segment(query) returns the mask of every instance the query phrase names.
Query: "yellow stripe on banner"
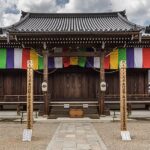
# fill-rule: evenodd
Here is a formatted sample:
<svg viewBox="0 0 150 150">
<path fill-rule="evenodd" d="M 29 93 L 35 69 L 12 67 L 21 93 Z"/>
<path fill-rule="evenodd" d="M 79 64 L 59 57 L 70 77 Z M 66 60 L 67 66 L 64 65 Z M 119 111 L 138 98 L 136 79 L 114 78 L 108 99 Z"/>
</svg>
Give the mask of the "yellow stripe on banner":
<svg viewBox="0 0 150 150">
<path fill-rule="evenodd" d="M 117 49 L 113 51 L 110 55 L 110 69 L 118 69 L 118 49 Z"/>
<path fill-rule="evenodd" d="M 78 65 L 78 57 L 70 57 L 70 65 Z"/>
<path fill-rule="evenodd" d="M 34 61 L 33 62 L 33 68 L 34 70 L 38 70 L 38 56 L 36 52 L 32 50 L 30 52 L 30 60 Z"/>
</svg>

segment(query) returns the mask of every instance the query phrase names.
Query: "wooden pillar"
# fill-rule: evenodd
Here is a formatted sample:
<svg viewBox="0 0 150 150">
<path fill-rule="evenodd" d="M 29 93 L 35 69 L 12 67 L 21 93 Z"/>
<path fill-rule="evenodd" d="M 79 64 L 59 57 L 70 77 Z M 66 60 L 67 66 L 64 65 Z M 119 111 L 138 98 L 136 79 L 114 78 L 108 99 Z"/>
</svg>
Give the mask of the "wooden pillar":
<svg viewBox="0 0 150 150">
<path fill-rule="evenodd" d="M 147 93 L 150 94 L 150 70 L 148 70 L 148 82 L 147 80 L 148 84 L 147 82 L 148 86 L 148 90 Z"/>
<path fill-rule="evenodd" d="M 32 60 L 28 60 L 28 64 L 26 65 L 28 65 L 27 74 L 27 129 L 32 129 L 33 125 L 33 67 Z"/>
<path fill-rule="evenodd" d="M 120 115 L 121 119 L 120 117 L 121 121 L 121 131 L 126 131 L 127 129 L 127 97 L 126 82 L 126 61 L 121 61 L 120 64 Z"/>
<path fill-rule="evenodd" d="M 45 50 L 43 52 L 44 65 L 43 78 L 43 82 L 46 82 L 47 84 L 47 91 L 43 92 L 44 96 L 44 115 L 47 115 L 45 116 L 49 115 L 49 108 L 48 93 L 48 52 L 49 51 Z"/>
<path fill-rule="evenodd" d="M 101 50 L 100 61 L 100 94 L 99 105 L 100 115 L 104 115 L 105 107 L 104 101 L 105 99 L 105 91 L 102 91 L 101 88 L 101 83 L 104 82 L 105 82 L 105 76 L 104 61 L 105 53 L 104 49 Z"/>
</svg>

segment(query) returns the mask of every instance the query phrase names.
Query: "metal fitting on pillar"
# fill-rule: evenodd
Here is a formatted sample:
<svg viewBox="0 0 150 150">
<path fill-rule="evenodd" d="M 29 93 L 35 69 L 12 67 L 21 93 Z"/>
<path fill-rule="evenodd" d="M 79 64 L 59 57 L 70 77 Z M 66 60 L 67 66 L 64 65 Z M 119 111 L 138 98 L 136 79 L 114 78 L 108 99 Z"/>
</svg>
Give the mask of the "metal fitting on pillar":
<svg viewBox="0 0 150 150">
<path fill-rule="evenodd" d="M 105 47 L 105 43 L 106 42 L 102 41 L 102 49 L 106 48 Z"/>
</svg>

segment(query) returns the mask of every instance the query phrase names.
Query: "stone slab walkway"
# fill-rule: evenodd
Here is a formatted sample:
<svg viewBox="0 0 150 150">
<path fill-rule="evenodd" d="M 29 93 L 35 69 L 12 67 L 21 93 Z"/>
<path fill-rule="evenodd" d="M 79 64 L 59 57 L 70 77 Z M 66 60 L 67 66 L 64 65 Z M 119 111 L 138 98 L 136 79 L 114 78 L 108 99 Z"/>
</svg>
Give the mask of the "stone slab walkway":
<svg viewBox="0 0 150 150">
<path fill-rule="evenodd" d="M 60 124 L 55 133 L 46 150 L 107 150 L 107 149 L 101 138 L 98 135 L 94 127 L 91 123 L 82 122 L 78 122 L 70 123 L 64 122 L 66 123 L 60 123 Z"/>
</svg>

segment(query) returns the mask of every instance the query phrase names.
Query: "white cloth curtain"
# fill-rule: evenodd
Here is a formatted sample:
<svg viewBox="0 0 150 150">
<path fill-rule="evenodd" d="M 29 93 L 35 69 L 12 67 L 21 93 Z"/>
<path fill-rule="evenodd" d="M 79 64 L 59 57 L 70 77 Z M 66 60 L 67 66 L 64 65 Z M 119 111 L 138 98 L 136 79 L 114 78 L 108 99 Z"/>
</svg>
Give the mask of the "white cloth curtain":
<svg viewBox="0 0 150 150">
<path fill-rule="evenodd" d="M 143 57 L 142 48 L 134 48 L 134 68 L 142 68 L 143 64 Z"/>
<path fill-rule="evenodd" d="M 22 49 L 16 48 L 14 50 L 14 68 L 22 68 Z"/>
<path fill-rule="evenodd" d="M 55 57 L 54 60 L 54 64 L 55 68 L 63 68 L 63 61 L 62 57 Z M 58 53 L 62 52 L 62 48 L 56 48 L 55 47 L 54 52 Z"/>
<path fill-rule="evenodd" d="M 94 57 L 94 68 L 100 68 L 100 57 Z"/>
</svg>

